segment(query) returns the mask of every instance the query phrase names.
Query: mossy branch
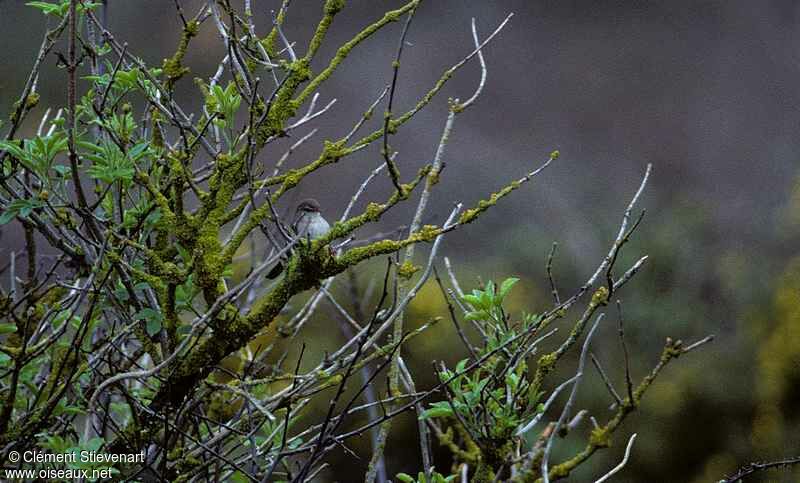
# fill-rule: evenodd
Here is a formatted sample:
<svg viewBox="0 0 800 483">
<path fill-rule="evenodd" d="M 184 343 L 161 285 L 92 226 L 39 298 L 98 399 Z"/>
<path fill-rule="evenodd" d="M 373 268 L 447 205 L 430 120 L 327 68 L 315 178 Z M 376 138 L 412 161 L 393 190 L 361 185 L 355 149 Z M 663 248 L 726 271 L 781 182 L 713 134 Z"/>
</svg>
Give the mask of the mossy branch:
<svg viewBox="0 0 800 483">
<path fill-rule="evenodd" d="M 334 16 L 344 8 L 345 4 L 345 0 L 326 0 L 325 4 L 323 8 L 324 16 L 318 24 L 312 39 L 310 40 L 308 49 L 305 58 L 309 62 L 315 55 L 321 46 L 329 28 L 332 23 Z"/>
<path fill-rule="evenodd" d="M 588 304 L 586 308 L 574 325 L 567 339 L 560 345 L 558 349 L 542 356 L 539 358 L 536 370 L 531 387 L 531 391 L 534 395 L 540 391 L 545 377 L 554 370 L 557 363 L 569 350 L 576 343 L 583 332 L 587 323 L 598 309 L 607 304 L 608 290 L 604 287 L 600 287 L 595 293 Z M 559 311 L 543 319 L 540 326 L 542 330 L 546 328 L 555 320 L 563 315 L 563 312 Z"/>
<path fill-rule="evenodd" d="M 387 254 L 394 253 L 412 244 L 432 241 L 437 237 L 458 227 L 458 223 L 444 227 L 426 225 L 406 238 L 399 240 L 381 240 L 362 247 L 353 248 L 338 257 L 333 257 L 323 247 L 335 239 L 345 237 L 368 222 L 377 220 L 391 207 L 407 197 L 410 193 L 428 174 L 430 166 L 422 169 L 410 183 L 403 185 L 402 192 L 395 192 L 384 204 L 372 204 L 360 215 L 334 225 L 326 236 L 314 241 L 304 249 L 299 249 L 286 268 L 284 278 L 269 292 L 256 301 L 250 312 L 244 317 L 240 316 L 236 308 L 231 305 L 220 314 L 211 324 L 215 331 L 212 337 L 200 343 L 180 366 L 163 390 L 155 398 L 156 407 L 179 402 L 188 391 L 208 374 L 217 363 L 230 353 L 242 347 L 254 336 L 270 324 L 293 295 L 314 286 L 322 280 L 340 273 L 363 261 Z"/>
<path fill-rule="evenodd" d="M 163 70 L 166 80 L 165 84 L 168 90 L 171 90 L 178 81 L 191 70 L 187 67 L 183 66 L 182 62 L 186 54 L 191 39 L 199 34 L 199 24 L 196 20 L 192 20 L 186 23 L 182 32 L 178 47 L 174 55 L 168 59 L 164 59 L 163 64 Z"/>
<path fill-rule="evenodd" d="M 467 224 L 472 222 L 482 213 L 515 190 L 519 188 L 525 183 L 529 181 L 548 166 L 550 163 L 559 157 L 559 151 L 553 151 L 546 162 L 541 166 L 535 170 L 529 173 L 525 176 L 507 185 L 499 191 L 490 195 L 489 199 L 480 201 L 476 207 L 466 210 L 461 216 L 459 220 L 459 224 Z"/>
<path fill-rule="evenodd" d="M 419 0 L 414 0 L 395 10 L 386 12 L 381 19 L 369 25 L 340 47 L 325 69 L 312 79 L 309 83 L 294 100 L 295 105 L 300 105 L 308 99 L 320 86 L 324 82 L 328 79 L 355 47 L 370 37 L 388 24 L 396 21 L 403 15 L 416 6 Z M 329 0 L 329 3 L 339 4 L 338 1 Z"/>
<path fill-rule="evenodd" d="M 608 423 L 592 430 L 588 443 L 584 449 L 579 453 L 565 461 L 552 467 L 548 474 L 551 481 L 566 478 L 575 469 L 591 457 L 597 450 L 611 446 L 611 436 L 629 414 L 638 408 L 645 393 L 665 366 L 671 361 L 712 340 L 712 337 L 707 337 L 685 348 L 680 340 L 675 341 L 670 338 L 667 339 L 658 362 L 646 377 L 639 383 L 634 392 L 634 397 L 632 401 L 627 397 L 623 400 L 623 404 L 618 407 L 616 413 Z M 522 477 L 519 481 L 533 481 L 537 483 L 543 483 L 542 477 L 534 478 L 529 474 Z"/>
</svg>

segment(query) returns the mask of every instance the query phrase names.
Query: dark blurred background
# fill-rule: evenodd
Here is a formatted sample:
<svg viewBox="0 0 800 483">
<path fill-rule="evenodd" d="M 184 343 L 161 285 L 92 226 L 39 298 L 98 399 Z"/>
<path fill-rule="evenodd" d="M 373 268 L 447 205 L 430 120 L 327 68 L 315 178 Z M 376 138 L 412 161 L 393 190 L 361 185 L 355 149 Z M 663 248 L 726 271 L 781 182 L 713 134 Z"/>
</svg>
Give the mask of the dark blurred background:
<svg viewBox="0 0 800 483">
<path fill-rule="evenodd" d="M 621 457 L 628 434 L 639 432 L 630 463 L 616 481 L 714 482 L 746 462 L 800 455 L 800 261 L 795 248 L 800 237 L 800 186 L 797 182 L 800 115 L 800 3 L 791 0 L 759 2 L 741 0 L 649 2 L 506 0 L 500 1 L 426 0 L 412 24 L 401 68 L 397 101 L 398 111 L 410 108 L 447 68 L 471 50 L 470 18 L 474 17 L 483 38 L 512 11 L 515 15 L 506 29 L 485 49 L 489 72 L 485 91 L 475 106 L 458 117 L 446 154 L 447 165 L 426 222 L 442 222 L 454 202 L 473 203 L 540 164 L 554 148 L 562 151 L 557 163 L 475 223 L 447 238 L 442 252 L 452 258 L 465 289 L 482 280 L 522 277 L 510 301 L 512 311 L 542 311 L 550 302 L 544 263 L 553 241 L 560 243 L 554 267 L 562 294 L 572 292 L 589 276 L 607 251 L 625 207 L 650 162 L 655 170 L 641 205 L 648 213 L 619 266 L 650 254 L 645 270 L 619 294 L 625 311 L 628 341 L 634 353 L 634 375 L 641 379 L 655 363 L 666 336 L 692 341 L 713 332 L 715 343 L 670 365 L 646 396 L 644 406 L 625 423 L 612 448 L 599 453 L 572 481 L 586 481 L 612 467 Z M 312 158 L 325 137 L 343 136 L 389 81 L 401 23 L 395 24 L 359 47 L 322 89 L 320 103 L 338 99 L 314 140 L 292 158 L 295 166 Z M 118 39 L 153 66 L 172 54 L 177 44 L 180 22 L 169 0 L 109 0 L 109 22 Z M 0 0 L 0 114 L 6 118 L 22 87 L 46 27 L 44 17 L 21 0 Z M 447 97 L 466 99 L 474 90 L 480 74 L 475 61 L 458 73 L 441 95 L 391 141 L 406 177 L 431 160 L 447 114 Z M 319 198 L 328 217 L 338 217 L 357 185 L 381 161 L 377 147 L 317 173 L 283 201 L 287 208 L 306 195 Z M 337 18 L 314 67 L 324 66 L 338 46 L 399 1 L 350 0 Z M 417 342 L 406 352 L 422 386 L 431 383 L 431 359 L 458 360 L 451 326 L 441 323 L 426 340 Z M 418 470 L 413 417 L 396 424 L 388 449 L 390 474 Z M 193 76 L 208 78 L 224 53 L 212 24 L 207 22 L 187 58 Z M 303 48 L 320 15 L 322 1 L 294 0 L 286 23 L 285 34 Z M 595 351 L 620 389 L 623 385 L 622 361 L 613 323 L 609 323 L 595 341 Z M 43 106 L 64 104 L 64 73 L 51 58 L 39 82 Z M 594 372 L 582 388 L 580 404 L 605 421 L 610 398 Z M 418 321 L 447 312 L 437 288 L 430 284 L 413 306 Z M 358 481 L 368 460 L 336 464 L 325 476 L 330 481 Z M 255 0 L 256 23 L 264 36 L 279 2 Z M 179 99 L 197 113 L 198 93 L 188 78 L 179 88 Z M 382 228 L 408 222 L 411 205 L 395 210 Z M 800 473 L 778 472 L 747 481 L 797 481 Z M 561 457 L 581 447 L 581 438 L 570 437 L 562 445 Z M 383 179 L 368 194 L 381 200 L 391 185 Z M 18 245 L 13 234 L 5 233 L 2 257 Z M 307 338 L 320 338 L 325 318 L 313 322 Z M 203 2 L 186 0 L 183 7 L 192 15 Z M 26 132 L 32 132 L 44 108 L 35 110 Z M 439 452 L 438 468 L 447 470 L 446 452 Z M 264 152 L 267 161 L 280 152 Z"/>
</svg>

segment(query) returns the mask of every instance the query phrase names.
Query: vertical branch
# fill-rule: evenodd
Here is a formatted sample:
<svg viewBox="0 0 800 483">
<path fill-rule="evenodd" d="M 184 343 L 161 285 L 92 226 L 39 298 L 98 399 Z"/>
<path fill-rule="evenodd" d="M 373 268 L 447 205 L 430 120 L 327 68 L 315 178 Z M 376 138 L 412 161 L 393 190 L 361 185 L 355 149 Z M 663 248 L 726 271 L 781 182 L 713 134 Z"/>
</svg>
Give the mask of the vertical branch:
<svg viewBox="0 0 800 483">
<path fill-rule="evenodd" d="M 416 12 L 419 3 L 417 0 L 414 4 L 409 13 L 400 37 L 397 54 L 393 64 L 393 75 L 387 103 L 387 109 L 384 115 L 383 142 L 382 153 L 392 181 L 397 191 L 403 193 L 399 180 L 400 175 L 396 165 L 392 159 L 389 151 L 388 138 L 390 131 L 390 125 L 392 118 L 392 110 L 396 89 L 401 58 L 405 43 L 405 39 L 411 23 Z"/>
<path fill-rule="evenodd" d="M 11 251 L 10 257 L 9 280 L 9 289 L 11 294 L 12 300 L 16 301 L 18 295 L 16 289 L 16 251 Z"/>
<path fill-rule="evenodd" d="M 634 403 L 633 384 L 631 376 L 629 354 L 625 340 L 623 316 L 621 305 L 621 301 L 617 299 L 616 303 L 618 311 L 618 333 L 624 357 L 625 373 L 627 395 L 629 403 Z"/>
<path fill-rule="evenodd" d="M 417 1 L 411 8 L 401 34 L 396 57 L 393 63 L 393 74 L 388 96 L 386 112 L 384 114 L 383 141 L 382 153 L 392 182 L 398 193 L 403 194 L 399 179 L 400 175 L 389 149 L 388 140 L 392 115 L 392 110 L 397 84 L 400 62 L 407 33 L 419 3 Z M 388 434 L 391 428 L 391 420 L 387 419 L 380 426 L 375 446 L 365 479 L 365 483 L 371 483 L 375 480 L 378 469 L 384 467 L 384 450 Z M 390 394 L 399 394 L 399 369 L 398 360 L 394 359 L 389 367 L 388 390 Z M 398 341 L 402 337 L 403 325 L 403 313 L 401 312 L 394 323 L 393 336 L 393 341 Z M 421 422 L 420 429 L 423 440 L 427 438 L 427 433 L 423 422 Z M 402 290 L 398 282 L 396 289 Z M 398 298 L 403 298 L 402 292 Z M 426 445 L 426 440 L 421 443 Z M 399 348 L 396 355 L 399 356 Z M 427 454 L 423 450 L 423 455 Z"/>
<path fill-rule="evenodd" d="M 474 103 L 482 92 L 487 76 L 486 65 L 473 18 L 472 23 L 472 32 L 481 68 L 481 76 L 479 84 L 474 93 L 464 104 L 459 104 L 457 100 L 451 104 L 442 134 L 435 153 L 433 162 L 409 229 L 409 235 L 420 229 L 433 186 L 437 183 L 444 164 L 443 159 L 446 147 L 452 132 L 455 116 Z M 396 168 L 389 157 L 388 138 L 392 107 L 400 62 L 406 35 L 417 6 L 416 4 L 410 12 L 402 33 L 397 55 L 394 65 L 394 74 L 390 88 L 383 135 L 383 153 L 386 158 L 391 177 L 399 191 Z M 429 438 L 428 429 L 424 420 L 418 420 L 424 469 L 429 474 L 432 467 L 427 446 Z M 389 377 L 390 392 L 399 395 L 399 359 L 390 366 Z M 399 340 L 403 331 L 405 310 L 400 310 L 395 320 L 393 330 L 393 340 Z M 412 243 L 405 250 L 402 263 L 403 267 L 412 268 L 415 247 Z M 408 295 L 409 277 L 398 280 L 398 299 L 405 300 Z M 391 423 L 388 419 L 381 427 L 381 437 L 385 439 Z M 422 405 L 417 405 L 417 411 L 420 415 L 423 410 Z M 371 481 L 368 474 L 367 482 Z"/>
<path fill-rule="evenodd" d="M 369 366 L 365 365 L 359 370 L 364 389 L 364 399 L 368 407 L 367 412 L 369 420 L 375 420 L 379 417 L 377 404 L 379 399 L 376 393 L 376 389 L 373 384 L 369 384 L 370 379 Z M 364 316 L 361 303 L 368 298 L 362 296 L 358 286 L 358 282 L 356 274 L 354 270 L 348 270 L 350 294 L 351 294 L 351 301 L 356 319 L 363 320 Z M 377 477 L 378 481 L 386 481 L 387 477 L 385 461 L 382 458 L 377 461 Z M 346 340 L 354 339 L 356 335 L 353 329 L 347 323 L 341 323 L 339 326 Z M 375 452 L 378 446 L 379 428 L 375 427 L 370 432 L 370 439 L 372 446 L 372 451 Z M 387 278 L 392 265 L 387 264 Z M 325 292 L 333 304 L 335 302 L 328 292 Z M 345 311 L 339 310 L 344 315 L 346 315 Z"/>
<path fill-rule="evenodd" d="M 26 280 L 24 285 L 27 291 L 36 286 L 37 246 L 33 226 L 27 222 L 22 224 L 23 226 L 26 247 L 27 269 Z M 28 337 L 27 333 L 24 337 Z"/>
<path fill-rule="evenodd" d="M 78 166 L 78 158 L 76 148 L 75 134 L 76 126 L 76 83 L 77 61 L 76 57 L 77 17 L 77 6 L 78 0 L 70 0 L 69 11 L 68 40 L 68 60 L 67 71 L 68 75 L 67 98 L 68 110 L 67 121 L 69 158 L 72 180 L 74 185 L 74 189 L 78 204 L 81 210 L 88 216 L 88 206 L 84 192 L 81 184 Z"/>
<path fill-rule="evenodd" d="M 591 340 L 597 327 L 604 317 L 602 312 L 596 319 L 589 331 L 584 342 L 580 356 L 578 368 L 568 401 L 565 404 L 554 430 L 552 431 L 546 444 L 541 464 L 541 470 L 542 478 L 544 483 L 549 483 L 549 472 L 548 467 L 549 461 L 549 457 L 555 438 L 559 431 L 559 429 L 564 423 L 570 411 L 576 395 L 579 384 L 584 372 L 586 357 Z"/>
<path fill-rule="evenodd" d="M 546 269 L 551 289 L 551 292 L 556 306 L 559 306 L 561 303 L 559 292 L 552 273 L 552 267 L 555 254 L 558 246 L 557 242 L 554 242 L 553 244 L 547 260 Z"/>
</svg>

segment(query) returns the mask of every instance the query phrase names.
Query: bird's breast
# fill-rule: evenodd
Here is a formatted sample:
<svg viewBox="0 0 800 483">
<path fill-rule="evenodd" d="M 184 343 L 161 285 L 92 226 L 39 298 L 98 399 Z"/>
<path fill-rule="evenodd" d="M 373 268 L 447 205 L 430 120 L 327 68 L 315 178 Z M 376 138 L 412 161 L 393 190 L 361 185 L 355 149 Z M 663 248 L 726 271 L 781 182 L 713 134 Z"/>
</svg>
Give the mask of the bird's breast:
<svg viewBox="0 0 800 483">
<path fill-rule="evenodd" d="M 321 238 L 329 232 L 330 226 L 321 214 L 307 214 L 299 220 L 296 232 L 301 236 L 313 239 Z"/>
</svg>

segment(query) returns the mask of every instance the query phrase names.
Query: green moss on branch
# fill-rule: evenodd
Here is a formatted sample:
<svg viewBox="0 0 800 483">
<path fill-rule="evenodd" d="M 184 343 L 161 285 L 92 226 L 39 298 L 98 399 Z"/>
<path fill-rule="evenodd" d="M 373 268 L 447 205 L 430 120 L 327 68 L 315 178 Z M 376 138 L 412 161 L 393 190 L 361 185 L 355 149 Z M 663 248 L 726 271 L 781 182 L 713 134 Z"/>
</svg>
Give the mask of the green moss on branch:
<svg viewBox="0 0 800 483">
<path fill-rule="evenodd" d="M 330 61 L 327 67 L 314 78 L 297 97 L 295 100 L 298 104 L 301 104 L 317 91 L 320 85 L 328 79 L 342 62 L 350 53 L 355 47 L 391 22 L 395 22 L 404 14 L 416 7 L 419 0 L 414 0 L 395 10 L 386 12 L 382 18 L 366 27 L 338 49 L 335 55 Z M 336 6 L 345 2 L 330 0 L 326 4 L 326 11 L 329 5 Z"/>
<path fill-rule="evenodd" d="M 198 34 L 199 30 L 199 25 L 197 21 L 193 20 L 187 22 L 182 33 L 178 48 L 174 55 L 170 58 L 163 60 L 163 71 L 166 78 L 166 86 L 168 90 L 172 89 L 177 81 L 191 70 L 187 67 L 183 66 L 182 62 L 186 54 L 190 40 Z"/>
</svg>

